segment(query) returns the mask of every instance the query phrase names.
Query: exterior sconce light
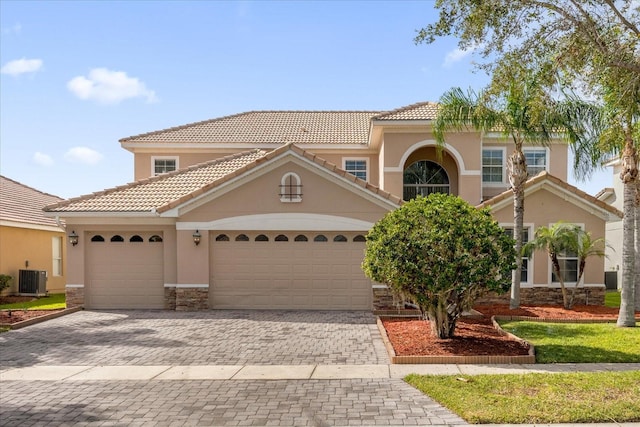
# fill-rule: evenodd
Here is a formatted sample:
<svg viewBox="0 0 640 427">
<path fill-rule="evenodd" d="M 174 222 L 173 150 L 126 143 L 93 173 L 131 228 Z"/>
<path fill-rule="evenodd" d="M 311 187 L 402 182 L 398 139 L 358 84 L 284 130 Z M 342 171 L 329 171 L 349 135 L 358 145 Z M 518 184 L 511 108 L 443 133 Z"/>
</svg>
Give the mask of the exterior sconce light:
<svg viewBox="0 0 640 427">
<path fill-rule="evenodd" d="M 194 243 L 196 246 L 200 244 L 201 239 L 201 235 L 197 229 L 192 235 Z"/>
<path fill-rule="evenodd" d="M 76 246 L 78 244 L 79 238 L 75 231 L 72 231 L 70 235 L 68 236 L 69 240 L 69 242 L 72 246 Z"/>
</svg>

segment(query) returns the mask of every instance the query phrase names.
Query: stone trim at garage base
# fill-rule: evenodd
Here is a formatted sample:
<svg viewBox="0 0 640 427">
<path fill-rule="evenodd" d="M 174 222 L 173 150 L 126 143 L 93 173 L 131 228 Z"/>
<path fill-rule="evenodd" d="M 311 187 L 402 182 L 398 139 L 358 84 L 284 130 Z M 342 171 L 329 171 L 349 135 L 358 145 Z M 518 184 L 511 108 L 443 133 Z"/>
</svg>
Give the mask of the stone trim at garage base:
<svg viewBox="0 0 640 427">
<path fill-rule="evenodd" d="M 164 305 L 165 309 L 179 311 L 197 311 L 209 309 L 209 284 L 164 284 Z"/>
<path fill-rule="evenodd" d="M 83 284 L 67 284 L 65 287 L 65 296 L 66 304 L 67 308 L 83 307 L 85 303 L 84 286 Z"/>
<path fill-rule="evenodd" d="M 498 329 L 501 334 L 509 335 L 515 339 L 526 343 L 529 347 L 529 354 L 520 356 L 489 356 L 485 355 L 471 356 L 397 356 L 379 316 L 377 319 L 377 325 L 392 364 L 535 364 L 535 351 L 533 345 L 503 330 L 498 325 Z M 497 322 L 493 321 L 495 327 Z"/>
</svg>

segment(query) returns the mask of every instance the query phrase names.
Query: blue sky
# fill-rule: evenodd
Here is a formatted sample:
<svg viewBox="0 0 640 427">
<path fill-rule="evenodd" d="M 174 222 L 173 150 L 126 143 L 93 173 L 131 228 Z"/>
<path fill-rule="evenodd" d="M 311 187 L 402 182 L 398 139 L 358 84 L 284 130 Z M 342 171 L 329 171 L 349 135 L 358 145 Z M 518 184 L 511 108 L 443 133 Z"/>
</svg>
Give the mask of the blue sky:
<svg viewBox="0 0 640 427">
<path fill-rule="evenodd" d="M 0 6 L 0 174 L 65 199 L 127 183 L 133 180 L 133 155 L 121 148 L 118 140 L 131 135 L 252 110 L 388 110 L 427 100 L 437 101 L 443 92 L 453 86 L 481 88 L 488 80 L 483 74 L 473 70 L 471 53 L 457 49 L 456 39 L 439 40 L 435 45 L 414 45 L 415 31 L 436 19 L 437 13 L 430 1 L 227 2 L 223 1 L 163 2 L 141 1 L 1 1 Z M 595 174 L 590 182 L 577 184 L 571 175 L 569 181 L 592 194 L 614 182 L 610 170 Z"/>
</svg>

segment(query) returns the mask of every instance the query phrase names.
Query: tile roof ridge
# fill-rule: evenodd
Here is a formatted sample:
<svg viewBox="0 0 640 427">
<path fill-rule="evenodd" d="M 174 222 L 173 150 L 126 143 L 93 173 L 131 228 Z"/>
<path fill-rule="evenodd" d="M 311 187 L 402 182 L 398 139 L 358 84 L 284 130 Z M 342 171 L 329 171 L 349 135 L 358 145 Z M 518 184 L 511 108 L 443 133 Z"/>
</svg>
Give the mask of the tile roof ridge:
<svg viewBox="0 0 640 427">
<path fill-rule="evenodd" d="M 28 189 L 39 193 L 43 195 L 56 198 L 60 200 L 64 200 L 62 197 L 45 192 L 42 191 L 35 188 L 22 183 L 13 179 L 7 177 L 3 175 L 0 175 L 0 178 L 9 181 L 26 189 Z"/>
<path fill-rule="evenodd" d="M 418 102 L 401 107 L 388 111 L 382 113 L 373 119 L 381 119 L 387 116 L 407 111 L 423 106 L 427 105 L 431 105 L 438 106 L 439 104 L 438 102 L 428 101 L 421 101 L 423 102 Z"/>
<path fill-rule="evenodd" d="M 153 182 L 165 180 L 174 176 L 185 173 L 189 171 L 200 169 L 253 154 L 264 153 L 266 151 L 259 149 L 253 149 L 246 151 L 232 154 L 219 158 L 210 160 L 158 175 L 145 178 L 114 187 L 112 187 L 99 191 L 78 196 L 53 204 L 45 206 L 42 210 L 47 211 L 58 208 L 64 207 L 76 202 L 104 195 L 109 194 L 129 188 L 133 188 Z"/>
<path fill-rule="evenodd" d="M 597 193 L 596 194 L 594 197 L 598 198 L 598 199 L 607 193 L 611 193 L 615 192 L 615 189 L 612 187 L 604 187 Z"/>
</svg>

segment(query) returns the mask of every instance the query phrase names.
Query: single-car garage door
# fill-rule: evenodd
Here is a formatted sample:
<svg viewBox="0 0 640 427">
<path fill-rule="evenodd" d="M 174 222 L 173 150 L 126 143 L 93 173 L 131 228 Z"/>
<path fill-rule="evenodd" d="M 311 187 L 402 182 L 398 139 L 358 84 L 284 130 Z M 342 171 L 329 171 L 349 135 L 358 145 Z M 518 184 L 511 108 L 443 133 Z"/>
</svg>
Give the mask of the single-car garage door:
<svg viewBox="0 0 640 427">
<path fill-rule="evenodd" d="M 157 234 L 150 234 L 116 233 L 109 232 L 92 234 L 88 242 L 86 272 L 87 282 L 85 286 L 85 304 L 87 308 L 100 309 L 142 308 L 147 309 L 162 309 L 164 304 L 163 257 L 163 246 L 162 237 Z"/>
<path fill-rule="evenodd" d="M 366 278 L 360 267 L 363 259 L 365 246 L 363 234 L 352 233 L 282 232 L 278 233 L 240 232 L 226 232 L 212 234 L 210 293 L 210 307 L 217 309 L 306 309 L 329 310 L 370 310 L 372 306 L 372 292 L 370 280 Z"/>
</svg>

